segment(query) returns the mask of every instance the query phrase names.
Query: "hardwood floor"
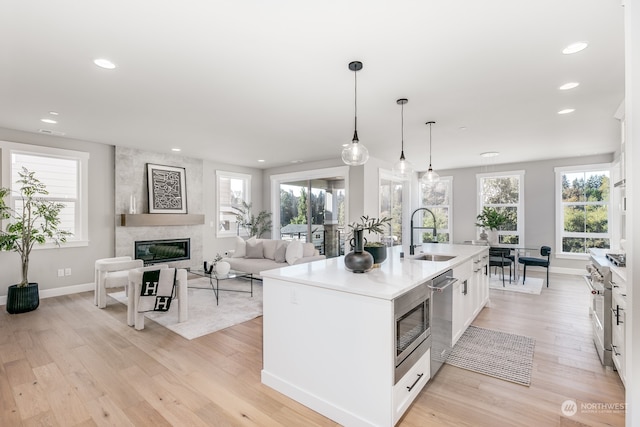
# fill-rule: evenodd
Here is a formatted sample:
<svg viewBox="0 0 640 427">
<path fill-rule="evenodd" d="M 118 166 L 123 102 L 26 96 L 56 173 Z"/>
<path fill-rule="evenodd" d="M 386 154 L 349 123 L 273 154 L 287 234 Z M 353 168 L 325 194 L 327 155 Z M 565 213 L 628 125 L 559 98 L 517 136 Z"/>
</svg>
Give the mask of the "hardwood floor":
<svg viewBox="0 0 640 427">
<path fill-rule="evenodd" d="M 18 315 L 0 314 L 0 426 L 240 426 L 336 426 L 334 422 L 261 384 L 262 350 L 262 317 L 198 339 L 188 341 L 151 321 L 139 332 L 127 326 L 125 306 L 110 299 L 105 310 L 93 306 L 93 292 L 43 299 L 37 311 Z M 526 387 L 446 365 L 423 390 L 398 425 L 403 427 L 426 426 L 624 426 L 624 413 L 604 409 L 597 404 L 624 403 L 624 389 L 616 372 L 601 367 L 591 339 L 587 289 L 581 278 L 552 274 L 551 285 L 538 296 L 490 290 L 491 304 L 480 313 L 474 325 L 529 336 L 536 339 L 531 387 Z M 561 404 L 569 398 L 577 402 L 577 413 L 572 416 L 562 416 Z"/>
</svg>

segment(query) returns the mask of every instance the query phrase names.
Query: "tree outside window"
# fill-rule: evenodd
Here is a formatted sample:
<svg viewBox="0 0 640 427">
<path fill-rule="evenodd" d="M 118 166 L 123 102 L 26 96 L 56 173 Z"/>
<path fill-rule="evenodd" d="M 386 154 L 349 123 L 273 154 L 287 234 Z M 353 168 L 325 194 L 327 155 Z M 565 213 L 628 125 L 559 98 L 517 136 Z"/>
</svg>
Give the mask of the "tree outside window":
<svg viewBox="0 0 640 427">
<path fill-rule="evenodd" d="M 494 208 L 498 212 L 506 215 L 510 220 L 498 229 L 498 243 L 508 245 L 523 245 L 523 210 L 524 202 L 523 191 L 524 171 L 517 172 L 506 172 L 498 174 L 484 174 L 478 175 L 479 197 L 479 213 L 486 207 Z"/>
<path fill-rule="evenodd" d="M 438 181 L 430 184 L 421 183 L 421 207 L 426 207 L 434 213 L 436 220 L 437 241 L 440 243 L 450 243 L 452 230 L 450 220 L 452 213 L 451 209 L 452 193 L 452 177 L 441 177 Z M 422 216 L 420 223 L 423 227 L 433 227 L 433 218 L 429 214 L 419 211 L 416 215 L 421 214 Z M 432 231 L 428 230 L 421 230 L 419 241 L 424 243 L 433 241 Z"/>
<path fill-rule="evenodd" d="M 559 245 L 564 253 L 588 253 L 590 248 L 610 248 L 609 221 L 610 195 L 610 175 L 609 168 L 596 165 L 592 167 L 584 166 L 577 168 L 556 169 L 558 185 L 559 203 Z"/>
</svg>

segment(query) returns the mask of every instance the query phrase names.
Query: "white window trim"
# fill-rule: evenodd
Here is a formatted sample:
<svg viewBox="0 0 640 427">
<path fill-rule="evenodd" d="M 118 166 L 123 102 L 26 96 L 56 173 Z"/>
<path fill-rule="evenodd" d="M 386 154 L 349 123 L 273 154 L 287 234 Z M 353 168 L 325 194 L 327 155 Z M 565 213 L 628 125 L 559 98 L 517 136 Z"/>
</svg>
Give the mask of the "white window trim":
<svg viewBox="0 0 640 427">
<path fill-rule="evenodd" d="M 216 237 L 220 238 L 227 237 L 233 237 L 238 235 L 238 231 L 234 230 L 220 231 L 220 210 L 221 206 L 220 201 L 220 179 L 223 178 L 240 179 L 245 181 L 245 190 L 246 198 L 244 201 L 249 204 L 252 200 L 251 195 L 251 180 L 252 176 L 249 174 L 216 170 L 216 222 L 215 220 L 216 228 Z M 248 232 L 242 228 L 239 233 L 240 236 L 247 236 Z"/>
<path fill-rule="evenodd" d="M 12 153 L 24 153 L 28 154 L 71 159 L 79 161 L 78 182 L 79 203 L 78 210 L 78 215 L 76 215 L 76 228 L 79 232 L 67 238 L 67 241 L 59 246 L 52 242 L 33 246 L 34 250 L 58 248 L 62 249 L 76 247 L 84 247 L 89 245 L 88 226 L 88 208 L 89 204 L 88 193 L 88 161 L 90 157 L 89 153 L 85 152 L 42 146 L 5 141 L 0 141 L 0 160 L 2 173 L 0 177 L 0 184 L 4 187 L 11 187 L 11 157 Z"/>
<path fill-rule="evenodd" d="M 608 229 L 607 238 L 611 241 L 611 234 L 612 202 L 611 198 L 613 194 L 612 171 L 612 163 L 601 163 L 595 164 L 554 167 L 555 177 L 555 197 L 556 201 L 555 206 L 555 235 L 556 249 L 554 254 L 555 258 L 579 260 L 585 260 L 589 259 L 589 254 L 574 253 L 562 252 L 562 240 L 563 234 L 562 230 L 563 224 L 563 217 L 561 195 L 562 197 L 562 175 L 567 172 L 580 172 L 598 170 L 608 170 L 609 174 L 610 192 L 608 206 Z"/>
<path fill-rule="evenodd" d="M 453 176 L 441 176 L 438 181 L 448 181 L 449 185 L 449 204 L 445 205 L 427 205 L 426 208 L 432 208 L 447 207 L 448 211 L 448 221 L 449 227 L 445 230 L 449 236 L 449 241 L 445 243 L 451 244 L 453 237 L 453 193 Z M 420 183 L 420 190 L 424 184 Z M 437 232 L 441 232 L 443 230 L 436 230 Z M 420 195 L 420 200 L 422 200 L 422 195 Z"/>
<path fill-rule="evenodd" d="M 525 240 L 524 223 L 525 225 L 525 197 L 524 188 L 525 170 L 518 170 L 514 171 L 492 172 L 476 174 L 477 193 L 477 216 L 482 212 L 483 203 L 482 200 L 482 188 L 481 184 L 482 178 L 501 178 L 519 175 L 519 196 L 517 208 L 518 219 L 517 224 L 517 234 L 519 237 L 517 245 L 506 245 L 504 246 L 521 247 L 526 247 Z M 498 231 L 498 235 L 505 234 L 512 234 L 514 233 L 506 231 L 504 232 Z M 477 230 L 477 237 L 479 240 L 479 230 L 476 226 Z"/>
<path fill-rule="evenodd" d="M 402 184 L 402 229 L 401 231 L 403 243 L 405 240 L 405 230 L 409 222 L 408 220 L 407 211 L 410 210 L 410 206 L 408 202 L 410 200 L 411 190 L 410 192 L 411 184 L 411 180 L 404 180 L 395 176 L 391 170 L 384 169 L 380 168 L 378 175 L 379 179 L 378 186 L 378 214 L 381 218 L 380 205 L 381 203 L 379 190 L 382 184 L 382 180 L 388 180 Z"/>
<path fill-rule="evenodd" d="M 345 183 L 345 222 L 349 217 L 348 209 L 349 205 L 349 166 L 341 166 L 337 167 L 312 170 L 271 175 L 270 179 L 271 183 L 271 199 L 272 225 L 272 236 L 280 236 L 280 184 L 293 181 L 318 179 L 332 177 L 344 177 Z"/>
</svg>

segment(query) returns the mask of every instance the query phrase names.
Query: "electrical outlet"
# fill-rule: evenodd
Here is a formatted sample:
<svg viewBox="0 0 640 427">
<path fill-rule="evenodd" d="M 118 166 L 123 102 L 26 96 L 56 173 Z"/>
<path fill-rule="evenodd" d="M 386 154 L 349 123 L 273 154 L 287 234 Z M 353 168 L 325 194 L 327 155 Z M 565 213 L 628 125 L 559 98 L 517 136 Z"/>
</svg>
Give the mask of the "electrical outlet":
<svg viewBox="0 0 640 427">
<path fill-rule="evenodd" d="M 58 269 L 57 272 L 57 276 L 59 277 L 63 277 L 64 275 L 64 269 Z"/>
<path fill-rule="evenodd" d="M 66 275 L 64 276 L 70 276 L 71 274 L 71 268 L 65 268 L 64 274 Z"/>
</svg>

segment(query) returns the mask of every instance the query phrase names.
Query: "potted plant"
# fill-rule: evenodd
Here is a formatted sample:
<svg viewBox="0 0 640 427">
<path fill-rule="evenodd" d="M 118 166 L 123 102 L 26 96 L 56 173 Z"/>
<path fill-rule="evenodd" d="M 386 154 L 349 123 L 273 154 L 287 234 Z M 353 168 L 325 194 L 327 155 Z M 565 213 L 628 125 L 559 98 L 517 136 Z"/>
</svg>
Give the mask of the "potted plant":
<svg viewBox="0 0 640 427">
<path fill-rule="evenodd" d="M 386 246 L 380 240 L 385 234 L 386 229 L 393 219 L 389 217 L 377 218 L 364 215 L 357 221 L 349 224 L 350 232 L 350 236 L 355 236 L 355 231 L 359 230 L 363 232 L 365 231 L 369 233 L 377 236 L 379 240 L 375 241 L 368 241 L 364 236 L 363 248 L 373 256 L 374 260 L 374 265 L 378 265 L 386 260 L 387 252 Z M 355 242 L 351 245 L 355 247 Z"/>
<path fill-rule="evenodd" d="M 252 214 L 252 203 L 247 203 L 243 200 L 240 207 L 232 207 L 239 212 L 235 214 L 238 226 L 244 228 L 249 234 L 249 236 L 254 236 L 259 239 L 264 233 L 271 231 L 272 224 L 271 217 L 271 213 L 263 210 L 256 215 Z"/>
<path fill-rule="evenodd" d="M 497 233 L 494 232 L 512 219 L 511 212 L 507 211 L 503 213 L 500 212 L 495 208 L 485 206 L 480 214 L 476 216 L 476 221 L 475 225 L 483 229 L 483 233 L 481 233 L 481 239 L 486 240 L 488 236 L 486 234 L 486 230 L 493 231 L 492 236 L 489 240 L 490 243 L 497 243 Z"/>
<path fill-rule="evenodd" d="M 59 246 L 61 242 L 66 242 L 66 237 L 72 233 L 60 229 L 60 212 L 66 205 L 46 200 L 41 197 L 48 194 L 45 184 L 41 183 L 35 176 L 35 172 L 30 172 L 24 166 L 17 181 L 20 186 L 18 201 L 16 208 L 7 205 L 6 200 L 12 191 L 8 188 L 0 188 L 0 220 L 7 222 L 5 229 L 0 229 L 0 250 L 15 251 L 20 255 L 21 262 L 22 282 L 8 287 L 6 310 L 12 314 L 35 310 L 39 304 L 38 283 L 29 283 L 28 276 L 30 254 L 35 244 L 43 244 L 50 240 Z"/>
</svg>

